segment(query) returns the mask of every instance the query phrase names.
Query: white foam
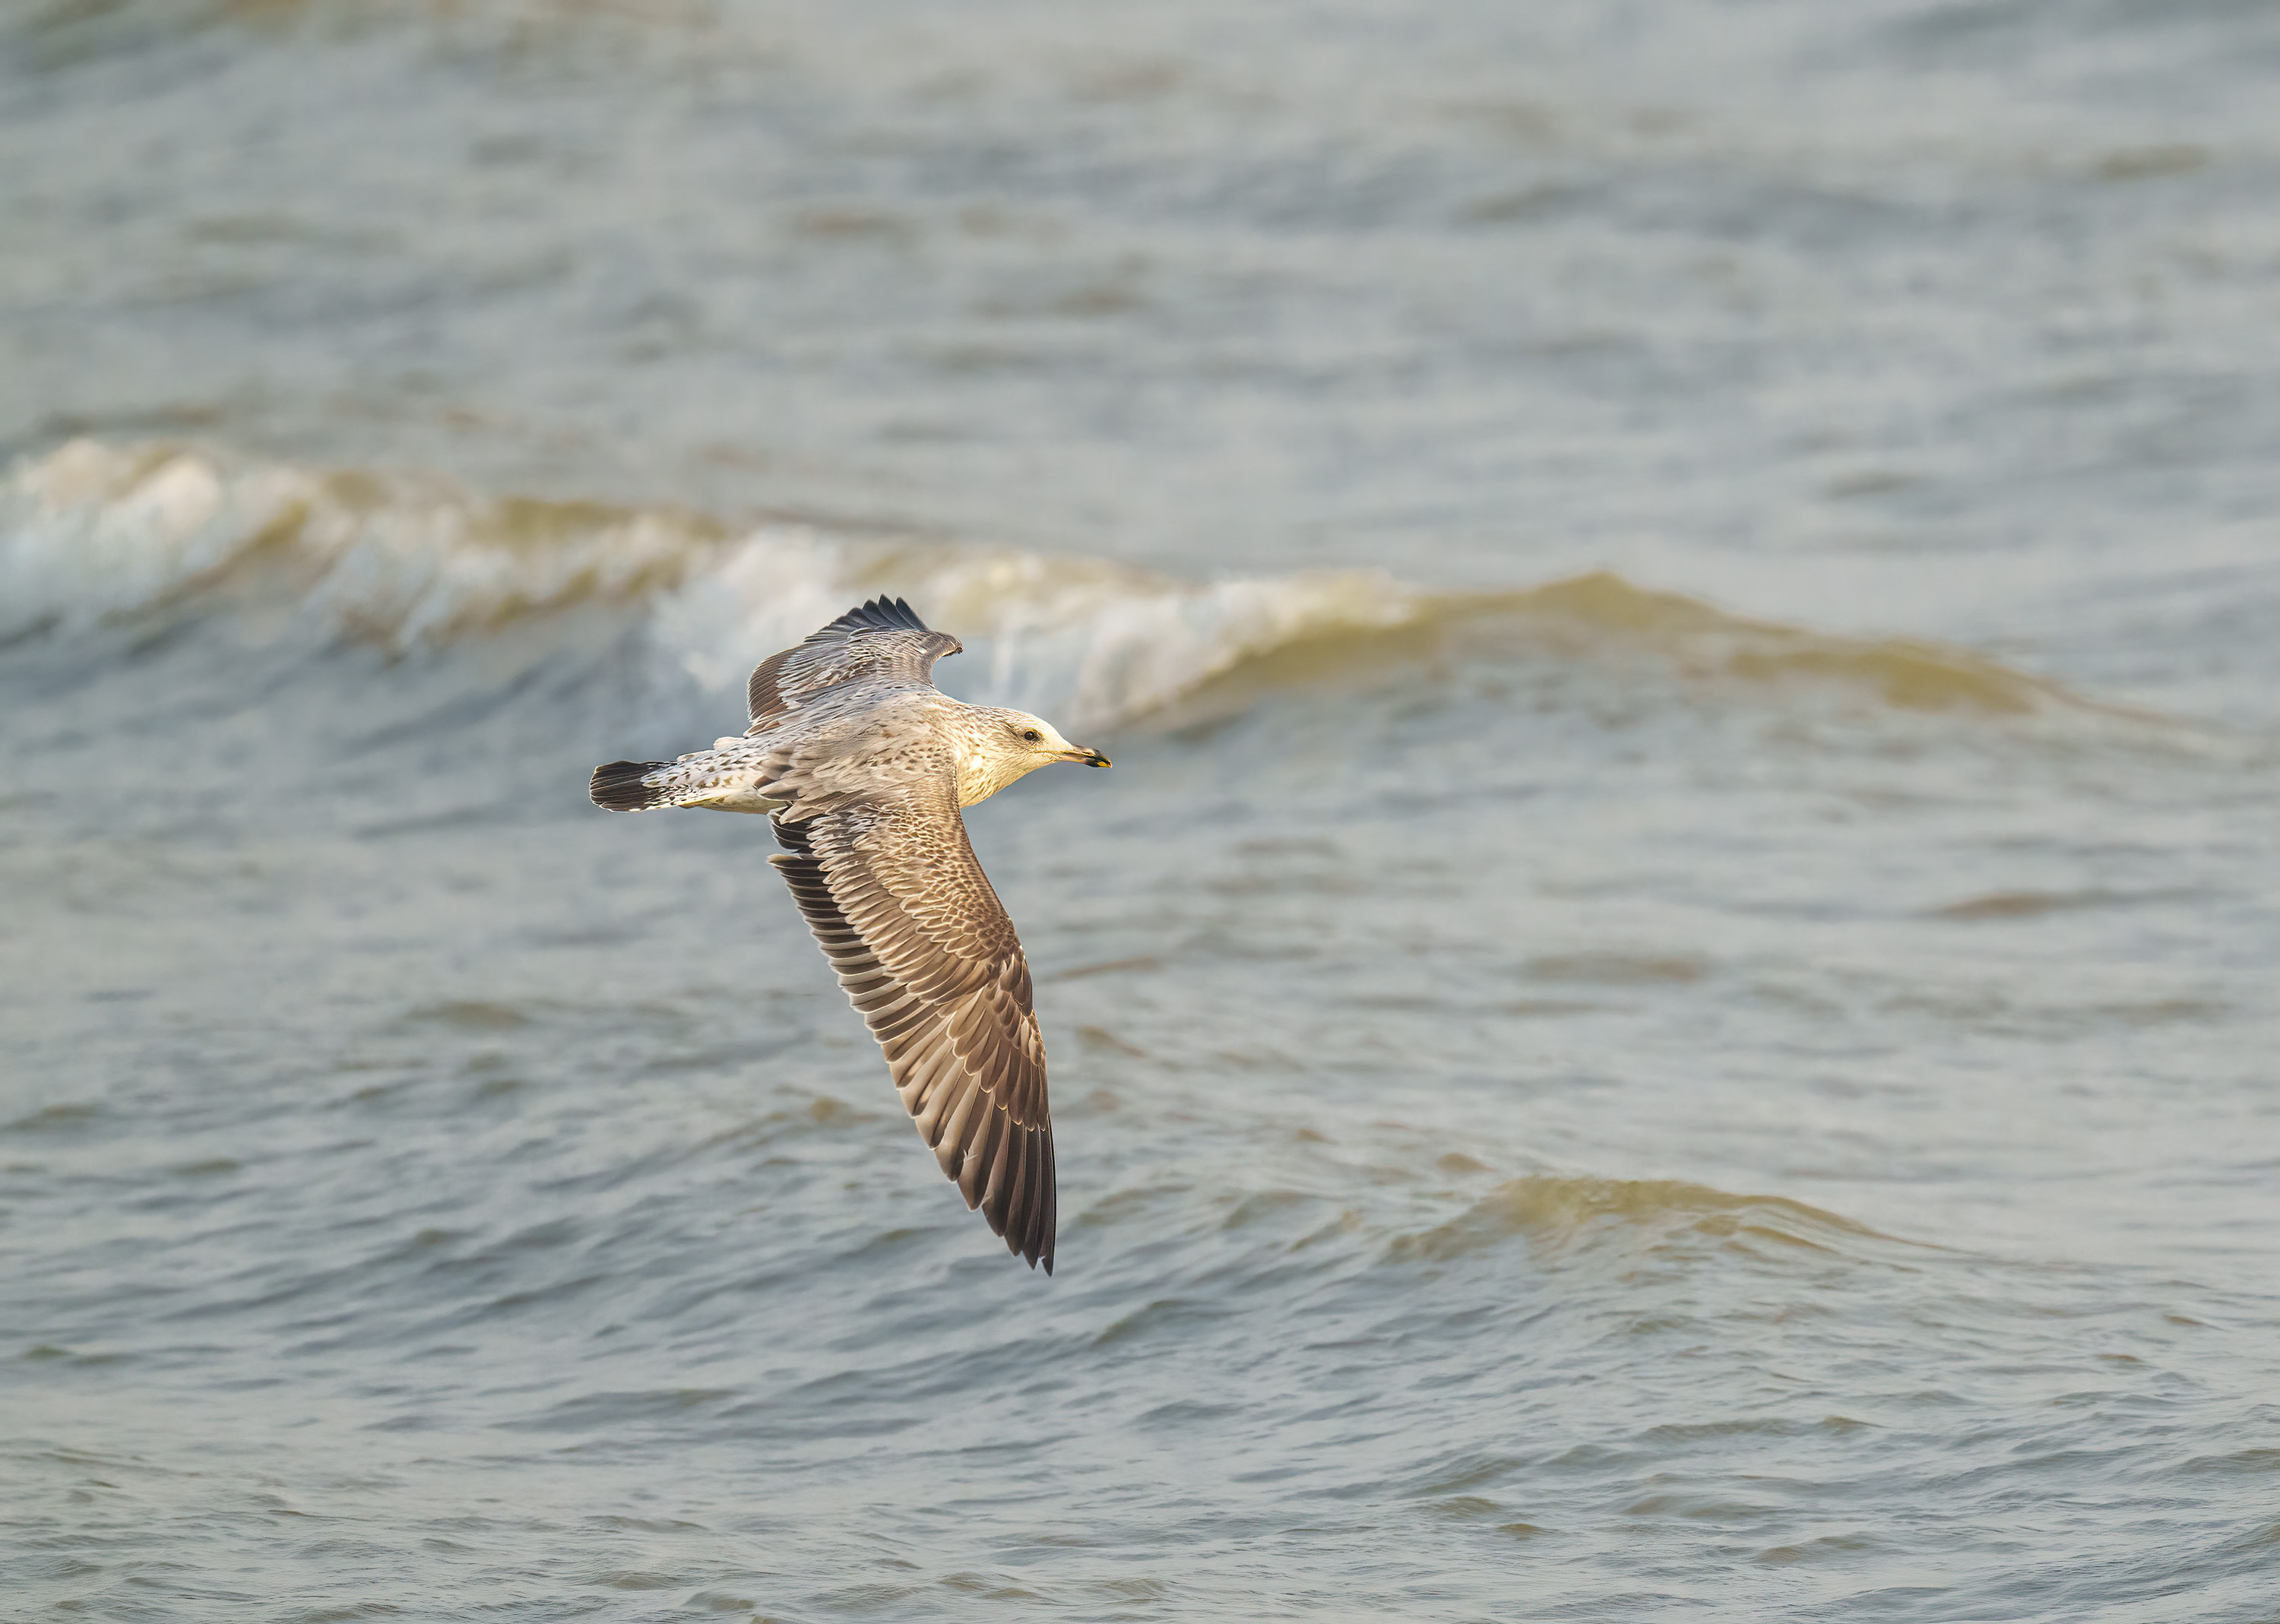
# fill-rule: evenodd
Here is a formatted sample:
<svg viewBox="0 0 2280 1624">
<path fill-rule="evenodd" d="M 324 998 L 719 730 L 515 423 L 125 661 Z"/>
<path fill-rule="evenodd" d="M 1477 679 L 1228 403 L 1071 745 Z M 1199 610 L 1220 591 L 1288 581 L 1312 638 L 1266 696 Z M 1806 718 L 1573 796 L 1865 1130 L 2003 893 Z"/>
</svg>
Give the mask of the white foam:
<svg viewBox="0 0 2280 1624">
<path fill-rule="evenodd" d="M 1612 644 L 1655 652 L 1682 673 L 1709 681 L 1833 680 L 1902 710 L 1960 707 L 2015 714 L 2079 704 L 2047 682 L 1964 650 L 1899 641 L 1858 641 L 1733 617 L 1693 600 L 1642 590 L 1606 573 L 1465 600 L 1429 594 L 1375 570 L 1324 571 L 1194 583 L 1080 556 L 905 543 L 771 524 L 737 534 L 675 512 L 483 498 L 433 478 L 324 473 L 288 465 L 235 462 L 202 450 L 76 442 L 18 466 L 0 486 L 0 638 L 48 623 L 67 634 L 246 578 L 292 598 L 317 637 L 379 643 L 402 652 L 435 647 L 582 604 L 620 612 L 654 652 L 659 698 L 678 717 L 693 684 L 708 718 L 739 704 L 752 665 L 875 594 L 902 596 L 968 651 L 936 673 L 949 692 L 1038 712 L 1075 737 L 1170 705 L 1234 667 L 1303 640 L 1382 630 L 1470 610 L 1522 614 L 1563 627 L 1574 650 Z"/>
<path fill-rule="evenodd" d="M 874 590 L 907 597 L 931 623 L 959 635 L 967 654 L 936 673 L 944 686 L 972 700 L 1031 710 L 1079 728 L 1098 727 L 1159 707 L 1249 658 L 1302 636 L 1338 627 L 1397 625 L 1419 612 L 1421 596 L 1376 571 L 1335 572 L 1195 584 L 1086 559 L 1009 551 L 866 546 L 772 530 L 750 536 L 659 603 L 651 631 L 680 667 L 709 690 L 739 689 L 757 657 L 790 644 Z"/>
<path fill-rule="evenodd" d="M 69 628 L 155 603 L 227 566 L 307 496 L 308 480 L 291 468 L 267 468 L 229 478 L 213 462 L 196 454 L 150 448 L 113 448 L 81 439 L 13 469 L 0 493 L 0 636 L 50 620 Z"/>
<path fill-rule="evenodd" d="M 1320 631 L 1399 624 L 1422 612 L 1424 596 L 1377 571 L 1323 572 L 1194 584 L 1091 559 L 990 549 L 910 545 L 773 525 L 733 536 L 671 513 L 491 501 L 433 479 L 339 475 L 178 446 L 112 446 L 81 439 L 14 468 L 0 489 L 0 636 L 47 622 L 70 632 L 192 595 L 235 573 L 267 568 L 320 635 L 378 642 L 401 650 L 443 643 L 522 616 L 585 602 L 616 603 L 641 620 L 662 666 L 708 693 L 738 692 L 752 665 L 877 592 L 902 596 L 967 643 L 967 657 L 939 673 L 947 687 L 972 699 L 1032 709 L 1073 728 L 1097 728 L 1165 704 L 1249 658 Z"/>
<path fill-rule="evenodd" d="M 330 633 L 374 639 L 399 648 L 443 641 L 520 614 L 587 599 L 636 597 L 655 582 L 677 580 L 709 544 L 707 533 L 667 515 L 484 501 L 437 480 L 336 476 L 284 464 L 242 464 L 201 450 L 166 446 L 116 447 L 82 439 L 15 467 L 0 488 L 0 636 L 50 621 L 68 631 L 164 603 L 266 560 L 302 594 L 303 608 Z"/>
</svg>

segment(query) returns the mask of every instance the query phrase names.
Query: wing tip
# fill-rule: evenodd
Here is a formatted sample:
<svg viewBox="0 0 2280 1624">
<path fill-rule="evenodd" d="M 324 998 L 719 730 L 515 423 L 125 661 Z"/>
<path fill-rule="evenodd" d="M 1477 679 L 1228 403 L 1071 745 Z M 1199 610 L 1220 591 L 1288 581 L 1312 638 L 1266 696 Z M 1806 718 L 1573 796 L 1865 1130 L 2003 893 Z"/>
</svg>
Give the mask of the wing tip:
<svg viewBox="0 0 2280 1624">
<path fill-rule="evenodd" d="M 1057 1187 L 1050 1124 L 1021 1130 L 1027 1139 L 1021 1172 L 1009 1202 L 1002 1233 L 1010 1251 L 1023 1258 L 1034 1272 L 1041 1264 L 1048 1277 L 1053 1273 Z"/>
<path fill-rule="evenodd" d="M 890 598 L 882 594 L 850 610 L 831 623 L 825 630 L 843 629 L 850 631 L 872 630 L 907 630 L 923 632 L 930 630 L 904 597 Z"/>
</svg>

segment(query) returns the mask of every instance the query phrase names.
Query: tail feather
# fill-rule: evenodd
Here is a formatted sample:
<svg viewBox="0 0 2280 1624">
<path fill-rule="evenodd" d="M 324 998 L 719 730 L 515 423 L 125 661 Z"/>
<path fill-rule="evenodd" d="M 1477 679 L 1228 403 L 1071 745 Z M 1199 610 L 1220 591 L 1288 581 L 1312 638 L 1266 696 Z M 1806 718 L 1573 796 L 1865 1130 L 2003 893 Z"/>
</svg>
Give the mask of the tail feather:
<svg viewBox="0 0 2280 1624">
<path fill-rule="evenodd" d="M 608 810 L 624 812 L 643 810 L 670 804 L 669 791 L 648 784 L 647 776 L 672 764 L 656 761 L 620 761 L 596 767 L 589 783 L 589 796 L 596 805 Z"/>
</svg>

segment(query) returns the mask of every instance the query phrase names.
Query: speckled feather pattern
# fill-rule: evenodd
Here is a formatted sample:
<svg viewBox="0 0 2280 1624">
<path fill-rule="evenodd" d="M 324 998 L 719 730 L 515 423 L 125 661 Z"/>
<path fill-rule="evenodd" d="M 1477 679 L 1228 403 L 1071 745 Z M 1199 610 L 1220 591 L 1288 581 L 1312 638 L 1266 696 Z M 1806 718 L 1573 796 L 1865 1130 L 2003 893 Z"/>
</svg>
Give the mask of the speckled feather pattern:
<svg viewBox="0 0 2280 1624">
<path fill-rule="evenodd" d="M 958 640 L 928 629 L 904 603 L 880 599 L 858 609 L 757 667 L 749 683 L 750 731 L 669 763 L 618 763 L 596 770 L 592 797 L 612 811 L 674 806 L 769 813 L 783 853 L 772 858 L 849 996 L 881 1046 L 897 1091 L 944 1172 L 1015 1253 L 1052 1270 L 1057 1195 L 1044 1044 L 1033 1009 L 1032 980 L 1018 935 L 968 843 L 959 811 L 1053 760 L 1105 759 L 1071 745 L 1045 722 L 1020 712 L 963 704 L 933 687 L 930 668 Z"/>
</svg>

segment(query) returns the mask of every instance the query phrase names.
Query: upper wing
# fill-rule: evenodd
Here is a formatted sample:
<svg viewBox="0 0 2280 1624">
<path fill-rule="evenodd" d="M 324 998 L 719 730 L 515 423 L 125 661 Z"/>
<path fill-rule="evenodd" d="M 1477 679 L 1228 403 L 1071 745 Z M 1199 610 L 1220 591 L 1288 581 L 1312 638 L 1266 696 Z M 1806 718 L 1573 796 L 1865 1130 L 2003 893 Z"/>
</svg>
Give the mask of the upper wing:
<svg viewBox="0 0 2280 1624">
<path fill-rule="evenodd" d="M 1044 1050 L 1033 1010 L 1031 976 L 1013 925 L 974 855 L 949 785 L 927 783 L 890 799 L 839 803 L 804 820 L 774 822 L 786 853 L 770 859 L 780 870 L 846 990 L 883 1049 L 895 1084 L 944 1171 L 1014 1251 L 1051 1273 L 1056 1222 L 1056 1184 Z"/>
<path fill-rule="evenodd" d="M 928 681 L 932 665 L 941 657 L 962 650 L 957 638 L 928 629 L 905 600 L 881 596 L 848 612 L 792 648 L 775 654 L 756 667 L 748 681 L 749 735 L 762 732 L 817 693 L 844 682 L 882 676 Z"/>
</svg>

